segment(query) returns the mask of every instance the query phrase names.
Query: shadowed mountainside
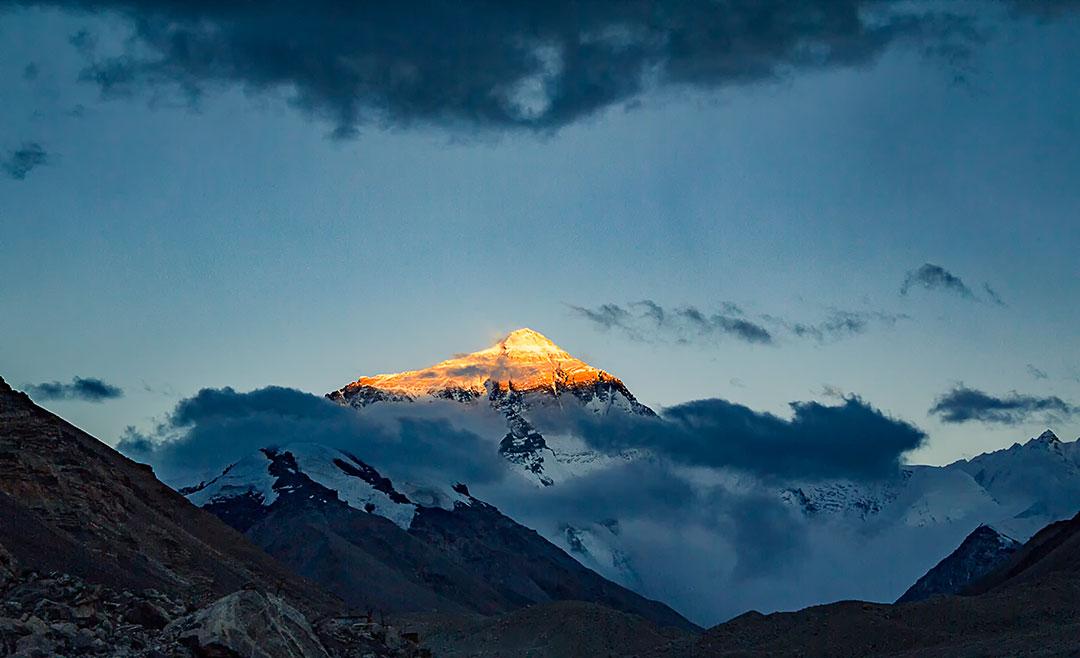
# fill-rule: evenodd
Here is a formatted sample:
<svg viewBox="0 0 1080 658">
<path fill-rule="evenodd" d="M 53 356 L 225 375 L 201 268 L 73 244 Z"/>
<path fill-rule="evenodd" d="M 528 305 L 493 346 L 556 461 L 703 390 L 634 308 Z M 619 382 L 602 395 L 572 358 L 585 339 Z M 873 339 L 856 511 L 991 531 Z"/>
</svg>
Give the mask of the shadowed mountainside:
<svg viewBox="0 0 1080 658">
<path fill-rule="evenodd" d="M 110 587 L 180 592 L 204 600 L 219 597 L 253 583 L 279 591 L 310 611 L 326 611 L 339 607 L 333 598 L 305 579 L 297 577 L 215 516 L 195 507 L 155 477 L 150 467 L 133 462 L 98 440 L 38 406 L 0 379 L 0 544 L 26 568 L 44 572 L 59 571 Z"/>
</svg>

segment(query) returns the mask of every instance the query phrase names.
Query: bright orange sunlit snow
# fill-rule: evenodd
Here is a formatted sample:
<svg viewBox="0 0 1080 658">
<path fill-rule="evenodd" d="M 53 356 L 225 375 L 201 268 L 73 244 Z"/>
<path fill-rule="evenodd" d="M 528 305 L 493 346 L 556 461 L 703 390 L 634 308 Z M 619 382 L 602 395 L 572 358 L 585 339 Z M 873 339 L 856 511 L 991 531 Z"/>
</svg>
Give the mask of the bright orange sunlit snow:
<svg viewBox="0 0 1080 658">
<path fill-rule="evenodd" d="M 463 356 L 447 360 L 425 369 L 360 378 L 349 387 L 371 387 L 416 396 L 450 388 L 457 388 L 483 393 L 485 381 L 490 380 L 505 388 L 512 384 L 515 389 L 522 390 L 576 385 L 600 381 L 617 382 L 616 378 L 575 358 L 538 332 L 524 328 L 512 332 L 489 348 Z"/>
</svg>

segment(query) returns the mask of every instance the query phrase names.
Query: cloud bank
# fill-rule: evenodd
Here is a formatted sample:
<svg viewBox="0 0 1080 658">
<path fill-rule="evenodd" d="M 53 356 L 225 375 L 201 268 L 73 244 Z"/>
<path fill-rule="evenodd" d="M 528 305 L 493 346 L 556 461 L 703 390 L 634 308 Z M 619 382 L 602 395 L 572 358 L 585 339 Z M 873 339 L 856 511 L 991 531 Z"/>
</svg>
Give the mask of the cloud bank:
<svg viewBox="0 0 1080 658">
<path fill-rule="evenodd" d="M 70 383 L 63 383 L 56 381 L 27 385 L 26 392 L 37 401 L 70 400 L 80 400 L 92 402 L 100 402 L 123 397 L 123 389 L 96 378 L 84 378 L 75 376 Z"/>
<path fill-rule="evenodd" d="M 790 420 L 721 399 L 698 400 L 666 408 L 658 418 L 627 416 L 601 418 L 589 413 L 573 415 L 562 409 L 539 417 L 538 427 L 572 431 L 581 436 L 594 448 L 609 453 L 642 448 L 686 466 L 739 469 L 764 478 L 818 479 L 823 478 L 876 479 L 895 475 L 904 453 L 921 446 L 926 438 L 925 433 L 909 423 L 892 418 L 855 396 L 849 396 L 837 405 L 829 406 L 814 402 L 794 402 L 790 404 L 793 414 Z"/>
<path fill-rule="evenodd" d="M 1041 397 L 1013 392 L 1001 397 L 988 394 L 980 390 L 967 387 L 961 384 L 944 394 L 938 397 L 928 413 L 939 416 L 943 422 L 955 424 L 976 421 L 990 424 L 1017 425 L 1036 418 L 1054 420 L 1070 417 L 1080 411 L 1080 409 L 1056 396 Z"/>
<path fill-rule="evenodd" d="M 501 477 L 507 468 L 490 439 L 483 439 L 467 427 L 460 410 L 448 403 L 419 406 L 404 417 L 387 407 L 362 414 L 318 396 L 288 388 L 271 386 L 247 392 L 237 392 L 231 388 L 205 389 L 179 402 L 171 414 L 148 435 L 129 428 L 117 447 L 123 453 L 156 466 L 162 479 L 179 486 L 187 485 L 265 447 L 281 447 L 292 442 L 309 442 L 354 451 L 376 466 L 423 481 L 484 483 Z M 449 419 L 462 419 L 456 425 Z"/>
<path fill-rule="evenodd" d="M 550 130 L 565 126 L 613 105 L 630 102 L 652 88 L 714 89 L 780 78 L 799 71 L 858 66 L 871 62 L 893 45 L 906 43 L 929 52 L 963 53 L 973 40 L 972 17 L 936 7 L 862 0 L 802 0 L 643 2 L 574 2 L 568 1 L 384 3 L 282 0 L 268 3 L 101 0 L 32 0 L 26 3 L 121 17 L 132 31 L 120 54 L 103 55 L 88 47 L 89 63 L 82 75 L 109 96 L 131 94 L 147 87 L 174 86 L 193 99 L 212 88 L 235 87 L 254 92 L 287 90 L 295 107 L 332 125 L 337 136 L 350 136 L 367 121 L 493 129 Z"/>
</svg>

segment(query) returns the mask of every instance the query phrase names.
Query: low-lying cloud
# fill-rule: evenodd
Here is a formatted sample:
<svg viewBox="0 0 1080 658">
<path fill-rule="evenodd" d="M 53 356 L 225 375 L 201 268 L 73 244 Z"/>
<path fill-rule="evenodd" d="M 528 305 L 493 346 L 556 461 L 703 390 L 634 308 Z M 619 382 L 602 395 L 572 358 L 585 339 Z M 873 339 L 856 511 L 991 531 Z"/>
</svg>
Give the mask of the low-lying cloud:
<svg viewBox="0 0 1080 658">
<path fill-rule="evenodd" d="M 825 478 L 875 479 L 894 476 L 905 453 L 921 446 L 927 437 L 924 432 L 907 422 L 892 418 L 855 396 L 848 396 L 840 404 L 830 406 L 815 402 L 793 402 L 791 420 L 722 399 L 705 399 L 665 408 L 658 418 L 627 416 L 601 418 L 589 413 L 574 415 L 561 410 L 541 417 L 541 422 L 558 429 L 568 429 L 581 436 L 594 448 L 608 453 L 644 449 L 687 466 L 739 469 L 766 478 L 820 479 Z"/>
<path fill-rule="evenodd" d="M 505 417 L 480 407 L 440 401 L 421 404 L 375 404 L 360 410 L 340 406 L 321 397 L 288 388 L 268 387 L 247 392 L 209 388 L 181 401 L 158 427 L 145 435 L 130 429 L 118 447 L 128 455 L 152 464 L 160 477 L 177 486 L 192 484 L 261 448 L 309 441 L 348 450 L 394 480 L 443 486 L 456 480 L 467 482 L 475 495 L 495 505 L 516 520 L 561 543 L 578 558 L 618 579 L 618 565 L 632 565 L 631 584 L 647 595 L 666 600 L 701 623 L 711 624 L 750 608 L 801 607 L 822 599 L 869 591 L 895 595 L 878 565 L 864 566 L 858 585 L 836 582 L 832 554 L 846 560 L 861 539 L 816 531 L 799 509 L 780 496 L 784 477 L 805 481 L 819 477 L 870 478 L 895 476 L 901 453 L 920 444 L 925 436 L 911 425 L 889 418 L 855 396 L 831 406 L 810 402 L 793 404 L 790 420 L 722 400 L 702 400 L 666 409 L 660 418 L 557 414 L 532 417 L 541 431 L 565 428 L 602 453 L 644 448 L 651 454 L 632 461 L 614 460 L 594 470 L 543 488 L 498 455 L 498 443 L 507 430 Z M 576 553 L 570 534 L 582 549 L 609 546 L 613 552 Z M 700 588 L 703 577 L 716 586 Z"/>
<path fill-rule="evenodd" d="M 1052 421 L 1070 417 L 1080 412 L 1080 408 L 1067 402 L 1056 396 L 1037 396 L 1018 393 L 1014 391 L 1002 396 L 996 396 L 961 384 L 939 397 L 929 411 L 930 415 L 937 415 L 943 422 L 955 424 L 977 421 L 989 424 L 1015 425 L 1037 419 Z"/>
<path fill-rule="evenodd" d="M 177 485 L 189 484 L 263 448 L 310 442 L 353 451 L 379 468 L 422 481 L 483 483 L 502 477 L 507 467 L 496 451 L 496 443 L 468 429 L 465 422 L 478 423 L 475 418 L 455 423 L 449 419 L 460 418 L 461 410 L 450 403 L 418 405 L 403 416 L 394 407 L 378 405 L 363 414 L 320 397 L 294 389 L 271 386 L 244 393 L 229 388 L 200 390 L 195 396 L 181 400 L 167 419 L 148 435 L 130 428 L 117 446 L 121 452 L 154 465 L 163 479 Z"/>
<path fill-rule="evenodd" d="M 123 397 L 123 389 L 107 383 L 97 378 L 84 378 L 76 376 L 68 384 L 56 381 L 28 385 L 25 390 L 35 401 L 80 400 L 91 402 L 102 402 Z"/>
</svg>

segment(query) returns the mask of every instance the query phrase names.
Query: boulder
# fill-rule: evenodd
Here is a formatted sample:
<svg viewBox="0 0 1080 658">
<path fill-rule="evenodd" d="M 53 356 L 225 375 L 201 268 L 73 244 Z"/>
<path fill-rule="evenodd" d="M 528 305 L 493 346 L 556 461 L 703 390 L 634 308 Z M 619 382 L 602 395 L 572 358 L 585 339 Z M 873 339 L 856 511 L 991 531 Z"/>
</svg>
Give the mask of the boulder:
<svg viewBox="0 0 1080 658">
<path fill-rule="evenodd" d="M 170 618 L 167 612 L 157 605 L 147 600 L 138 600 L 132 604 L 130 608 L 125 612 L 124 619 L 129 623 L 137 624 L 149 629 L 160 629 L 165 627 L 169 623 Z"/>
<path fill-rule="evenodd" d="M 242 590 L 219 599 L 208 606 L 175 621 L 166 628 L 166 634 L 175 634 L 178 640 L 201 658 L 330 658 L 304 615 L 280 598 L 253 590 Z"/>
</svg>

